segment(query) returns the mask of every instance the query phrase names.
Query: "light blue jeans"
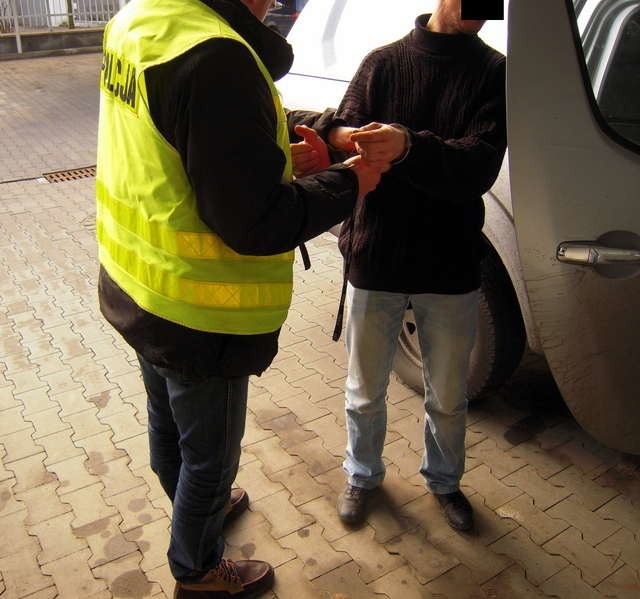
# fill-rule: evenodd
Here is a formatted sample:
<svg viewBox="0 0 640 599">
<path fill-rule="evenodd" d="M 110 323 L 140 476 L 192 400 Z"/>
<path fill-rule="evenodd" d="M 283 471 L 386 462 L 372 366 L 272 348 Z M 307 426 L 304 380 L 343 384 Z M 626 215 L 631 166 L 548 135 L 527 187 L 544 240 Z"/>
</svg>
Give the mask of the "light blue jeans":
<svg viewBox="0 0 640 599">
<path fill-rule="evenodd" d="M 424 457 L 420 470 L 432 492 L 440 494 L 457 491 L 464 468 L 465 452 L 464 443 L 467 407 L 466 384 L 470 355 L 474 342 L 477 323 L 478 291 L 457 295 L 423 294 L 408 295 L 355 288 L 349 284 L 347 292 L 347 313 L 346 342 L 348 357 L 348 372 L 346 384 L 346 416 L 348 435 L 346 458 L 343 464 L 349 484 L 369 489 L 377 487 L 384 479 L 385 467 L 382 457 L 387 421 L 386 399 L 390 373 L 405 310 L 410 301 L 414 311 L 423 361 L 423 372 L 425 388 Z"/>
</svg>

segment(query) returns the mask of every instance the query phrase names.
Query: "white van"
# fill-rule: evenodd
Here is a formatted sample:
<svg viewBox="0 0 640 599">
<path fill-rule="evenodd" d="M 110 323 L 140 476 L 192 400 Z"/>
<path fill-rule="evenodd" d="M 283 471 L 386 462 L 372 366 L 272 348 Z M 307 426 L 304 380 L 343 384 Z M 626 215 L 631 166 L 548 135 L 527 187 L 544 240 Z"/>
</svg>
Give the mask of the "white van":
<svg viewBox="0 0 640 599">
<path fill-rule="evenodd" d="M 640 0 L 505 0 L 507 22 L 487 22 L 480 37 L 507 55 L 508 154 L 497 182 L 485 196 L 486 219 L 484 234 L 489 252 L 484 264 L 478 338 L 472 356 L 468 395 L 472 400 L 501 385 L 519 364 L 525 345 L 545 356 L 565 401 L 579 423 L 602 443 L 627 453 L 640 453 Z M 435 6 L 435 0 L 310 0 L 288 36 L 296 57 L 291 73 L 278 84 L 286 107 L 321 110 L 338 105 L 359 63 L 368 51 L 405 35 L 413 28 L 415 17 Z M 422 387 L 421 365 L 412 314 L 408 311 L 395 362 L 395 370 L 405 382 L 417 388 Z"/>
</svg>

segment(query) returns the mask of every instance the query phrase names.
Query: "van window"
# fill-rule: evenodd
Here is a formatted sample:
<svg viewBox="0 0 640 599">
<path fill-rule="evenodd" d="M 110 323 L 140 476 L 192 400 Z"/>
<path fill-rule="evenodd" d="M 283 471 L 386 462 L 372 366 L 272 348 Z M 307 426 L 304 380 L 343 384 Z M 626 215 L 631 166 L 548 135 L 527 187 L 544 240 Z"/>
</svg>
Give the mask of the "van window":
<svg viewBox="0 0 640 599">
<path fill-rule="evenodd" d="M 640 0 L 573 0 L 586 66 L 594 97 L 600 116 L 616 137 L 640 147 Z"/>
</svg>

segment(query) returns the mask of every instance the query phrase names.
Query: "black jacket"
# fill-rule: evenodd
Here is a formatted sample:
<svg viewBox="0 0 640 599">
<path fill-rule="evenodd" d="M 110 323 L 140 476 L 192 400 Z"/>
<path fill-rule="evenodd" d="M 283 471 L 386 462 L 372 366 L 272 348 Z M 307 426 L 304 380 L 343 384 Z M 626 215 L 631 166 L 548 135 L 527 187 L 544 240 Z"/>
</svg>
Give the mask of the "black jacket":
<svg viewBox="0 0 640 599">
<path fill-rule="evenodd" d="M 335 168 L 285 185 L 280 182 L 286 158 L 276 143 L 276 116 L 270 91 L 252 56 L 242 44 L 228 39 L 212 39 L 169 62 L 149 69 L 145 74 L 151 116 L 159 131 L 179 153 L 196 196 L 199 214 L 203 221 L 232 248 L 241 254 L 268 255 L 291 250 L 344 219 L 353 209 L 357 193 L 357 179 L 351 171 Z M 198 379 L 210 376 L 235 377 L 262 373 L 276 356 L 278 332 L 260 335 L 231 335 L 202 332 L 173 323 L 144 311 L 101 268 L 99 280 L 100 307 L 104 316 L 135 350 L 152 363 L 172 370 L 186 379 Z M 292 50 L 283 38 L 260 23 L 239 0 L 202 0 L 229 23 L 257 52 L 275 80 L 286 74 L 292 63 Z"/>
</svg>

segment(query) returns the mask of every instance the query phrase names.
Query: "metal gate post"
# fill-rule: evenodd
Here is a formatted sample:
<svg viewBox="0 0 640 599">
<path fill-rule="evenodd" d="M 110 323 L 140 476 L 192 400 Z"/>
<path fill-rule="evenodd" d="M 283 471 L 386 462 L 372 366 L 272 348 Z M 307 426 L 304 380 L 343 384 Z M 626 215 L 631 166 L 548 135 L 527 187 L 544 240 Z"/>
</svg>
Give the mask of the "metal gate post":
<svg viewBox="0 0 640 599">
<path fill-rule="evenodd" d="M 18 20 L 18 15 L 15 0 L 10 0 L 10 4 L 13 18 L 14 22 L 14 31 L 16 39 L 17 52 L 20 54 L 22 53 L 22 46 Z"/>
</svg>

